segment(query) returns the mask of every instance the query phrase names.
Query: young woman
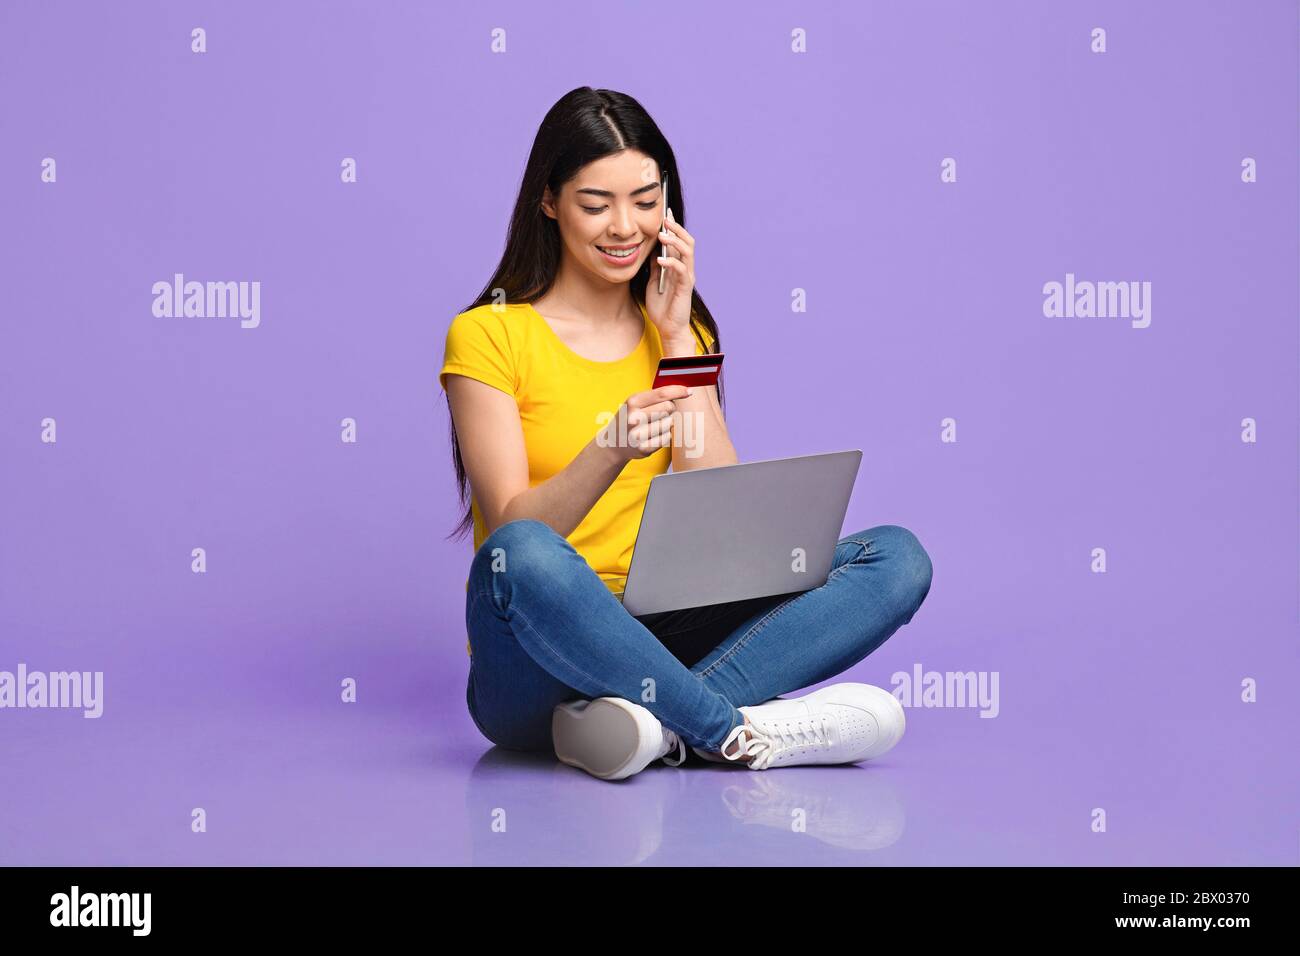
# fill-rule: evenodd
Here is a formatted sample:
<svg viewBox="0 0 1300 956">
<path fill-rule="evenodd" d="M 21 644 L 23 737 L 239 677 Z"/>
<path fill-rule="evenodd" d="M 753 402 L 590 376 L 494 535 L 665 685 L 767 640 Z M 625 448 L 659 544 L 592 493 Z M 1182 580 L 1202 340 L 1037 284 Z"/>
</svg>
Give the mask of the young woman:
<svg viewBox="0 0 1300 956">
<path fill-rule="evenodd" d="M 887 752 L 904 733 L 904 711 L 892 693 L 862 683 L 838 683 L 793 700 L 779 695 L 820 682 L 861 661 L 911 618 L 929 592 L 932 562 L 911 531 L 889 524 L 841 538 L 826 583 L 798 594 L 634 617 L 619 603 L 649 483 L 659 473 L 737 463 L 722 412 L 721 387 L 648 389 L 660 358 L 720 351 L 719 329 L 695 287 L 696 239 L 686 230 L 680 171 L 668 142 L 642 107 L 626 94 L 583 87 L 561 97 L 543 120 L 529 157 L 500 264 L 484 291 L 449 327 L 440 377 L 450 408 L 453 458 L 464 510 L 457 535 L 473 527 L 475 552 L 467 580 L 468 709 L 483 736 L 505 749 L 554 750 L 559 759 L 605 779 L 623 779 L 659 759 L 677 766 L 686 759 L 687 744 L 702 758 L 759 768 L 856 762 Z"/>
</svg>

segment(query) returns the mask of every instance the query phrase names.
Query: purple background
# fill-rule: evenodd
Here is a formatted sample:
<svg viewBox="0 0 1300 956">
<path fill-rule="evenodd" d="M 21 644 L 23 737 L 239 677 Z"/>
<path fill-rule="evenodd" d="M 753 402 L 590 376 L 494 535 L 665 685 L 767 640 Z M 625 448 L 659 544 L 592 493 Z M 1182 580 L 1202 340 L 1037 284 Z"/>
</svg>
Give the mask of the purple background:
<svg viewBox="0 0 1300 956">
<path fill-rule="evenodd" d="M 1300 863 L 1297 661 L 1297 5 L 1293 3 L 494 3 L 462 10 L 410 3 L 9 3 L 0 8 L 0 207 L 5 302 L 0 332 L 0 669 L 105 671 L 105 712 L 0 710 L 0 864 L 649 862 L 1260 864 Z M 743 461 L 860 446 L 866 453 L 845 530 L 896 522 L 915 530 L 935 562 L 933 591 L 914 620 L 846 677 L 886 686 L 895 670 L 998 671 L 1001 713 L 911 708 L 906 739 L 884 759 L 849 769 L 654 768 L 615 786 L 558 763 L 491 750 L 465 713 L 464 577 L 471 544 L 443 540 L 456 516 L 444 401 L 436 381 L 446 326 L 491 276 L 535 128 L 555 99 L 582 84 L 636 95 L 674 143 L 699 256 L 698 285 L 723 330 L 730 431 Z M 150 285 L 172 277 L 262 282 L 262 323 L 153 317 Z M 1081 279 L 1152 282 L 1152 320 L 1044 318 L 1042 285 L 1069 272 Z M 816 832 L 789 833 L 789 807 L 809 809 Z M 1089 52 L 1092 27 L 1108 29 L 1108 53 Z M 344 156 L 358 159 L 359 183 L 339 182 Z M 190 833 L 190 808 L 206 808 L 208 833 Z M 190 53 L 192 27 L 208 30 L 208 53 Z M 343 677 L 358 680 L 358 703 L 338 701 Z M 790 53 L 791 28 L 807 29 L 808 53 Z M 58 419 L 58 444 L 38 440 L 45 416 Z M 1090 572 L 1091 548 L 1107 548 L 1108 573 Z M 1240 702 L 1242 678 L 1259 680 L 1258 703 Z M 508 53 L 489 53 L 492 28 L 506 28 Z M 338 440 L 344 416 L 358 420 L 357 444 Z M 791 289 L 807 289 L 808 313 L 790 313 Z M 44 156 L 58 160 L 58 183 L 39 181 Z M 938 181 L 946 156 L 958 159 L 958 183 Z M 190 573 L 190 548 L 202 546 L 209 572 Z M 1240 182 L 1244 156 L 1258 160 L 1259 182 Z M 958 443 L 938 440 L 946 416 L 958 419 Z M 1239 440 L 1245 416 L 1258 420 L 1258 444 Z M 1106 808 L 1108 832 L 1090 832 L 1092 808 Z M 489 831 L 495 807 L 508 812 L 507 834 Z"/>
</svg>

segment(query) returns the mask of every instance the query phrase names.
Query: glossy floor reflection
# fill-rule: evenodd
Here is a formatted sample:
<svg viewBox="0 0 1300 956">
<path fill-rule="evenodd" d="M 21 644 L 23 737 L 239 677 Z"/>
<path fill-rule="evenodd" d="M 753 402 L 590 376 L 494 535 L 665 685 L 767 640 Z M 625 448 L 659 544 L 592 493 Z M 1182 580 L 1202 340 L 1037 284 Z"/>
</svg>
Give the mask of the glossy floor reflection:
<svg viewBox="0 0 1300 956">
<path fill-rule="evenodd" d="M 813 856 L 840 863 L 855 863 L 855 856 L 891 847 L 902 837 L 905 821 L 902 798 L 885 767 L 787 768 L 781 773 L 722 767 L 693 759 L 681 768 L 656 765 L 630 780 L 613 784 L 577 777 L 570 766 L 492 750 L 475 764 L 466 793 L 466 816 L 471 823 L 473 864 L 505 864 L 521 861 L 614 865 L 650 863 L 698 864 L 796 861 Z M 532 770 L 533 782 L 525 794 L 516 784 L 525 767 Z"/>
<path fill-rule="evenodd" d="M 1231 742 L 1250 739 L 1250 723 L 1266 712 L 1225 708 L 1220 715 L 1170 712 L 1170 721 L 1133 724 L 1121 710 L 1101 711 L 1082 724 L 1068 695 L 987 721 L 968 711 L 909 709 L 907 734 L 895 750 L 875 761 L 850 766 L 781 768 L 759 772 L 690 758 L 682 768 L 658 764 L 623 782 L 604 782 L 546 756 L 503 751 L 482 740 L 457 700 L 422 694 L 417 699 L 303 710 L 142 708 L 143 695 L 122 695 L 95 721 L 67 712 L 9 711 L 0 724 L 0 747 L 10 772 L 0 793 L 0 863 L 23 865 L 271 864 L 635 865 L 1232 864 L 1296 864 L 1296 769 L 1281 753 L 1271 760 Z M 1107 832 L 1093 832 L 1091 813 L 1099 805 L 1109 814 Z M 205 814 L 206 832 L 190 827 L 195 807 Z"/>
</svg>

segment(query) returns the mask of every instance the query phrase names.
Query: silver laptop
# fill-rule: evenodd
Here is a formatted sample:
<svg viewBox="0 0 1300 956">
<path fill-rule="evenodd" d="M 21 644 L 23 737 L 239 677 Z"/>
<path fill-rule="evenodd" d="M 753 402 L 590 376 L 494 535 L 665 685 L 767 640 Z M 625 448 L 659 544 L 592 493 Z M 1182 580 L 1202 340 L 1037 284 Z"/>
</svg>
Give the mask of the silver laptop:
<svg viewBox="0 0 1300 956">
<path fill-rule="evenodd" d="M 828 576 L 862 455 L 861 449 L 666 473 L 651 480 L 621 602 L 633 616 L 807 590 L 824 584 Z"/>
</svg>

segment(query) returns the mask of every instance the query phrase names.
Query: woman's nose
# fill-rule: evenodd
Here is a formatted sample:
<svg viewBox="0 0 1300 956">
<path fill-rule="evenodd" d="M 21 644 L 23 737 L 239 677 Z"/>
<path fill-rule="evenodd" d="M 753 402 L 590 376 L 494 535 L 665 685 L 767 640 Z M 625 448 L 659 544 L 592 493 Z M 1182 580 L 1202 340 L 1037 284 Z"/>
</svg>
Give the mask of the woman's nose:
<svg viewBox="0 0 1300 956">
<path fill-rule="evenodd" d="M 637 227 L 635 219 L 629 210 L 625 209 L 621 209 L 615 216 L 614 228 L 616 229 L 618 235 L 622 240 L 626 240 L 637 231 Z"/>
</svg>

